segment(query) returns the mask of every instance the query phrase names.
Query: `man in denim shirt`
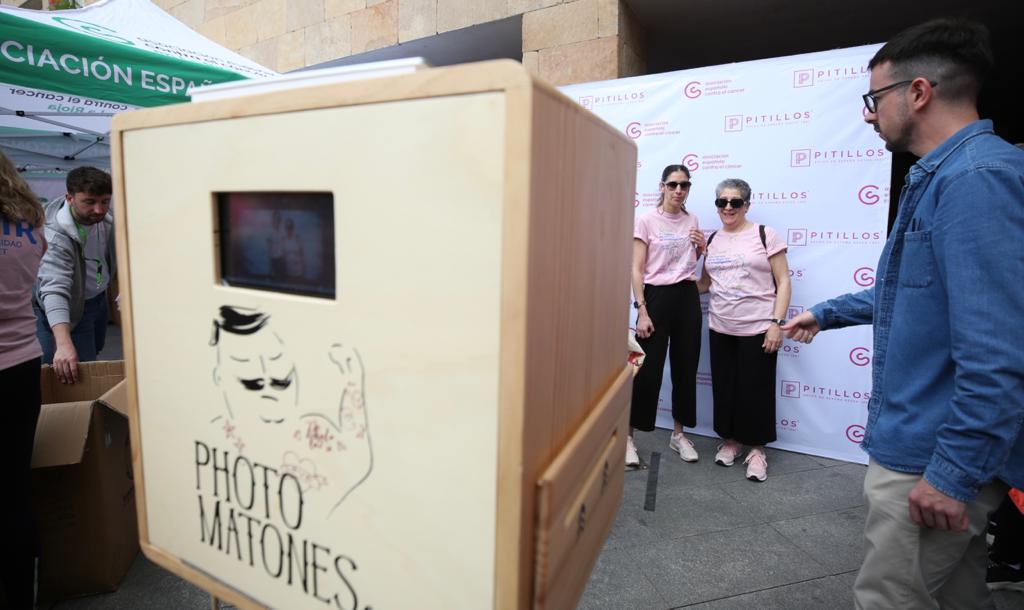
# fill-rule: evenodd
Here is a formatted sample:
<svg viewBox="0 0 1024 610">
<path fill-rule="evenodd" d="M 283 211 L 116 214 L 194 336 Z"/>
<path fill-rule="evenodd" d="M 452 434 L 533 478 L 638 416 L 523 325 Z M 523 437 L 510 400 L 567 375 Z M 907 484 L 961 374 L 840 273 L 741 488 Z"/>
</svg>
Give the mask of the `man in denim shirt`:
<svg viewBox="0 0 1024 610">
<path fill-rule="evenodd" d="M 1024 152 L 994 135 L 991 121 L 979 119 L 975 100 L 992 62 L 987 31 L 978 24 L 940 19 L 906 30 L 892 39 L 871 60 L 870 92 L 864 96 L 866 118 L 891 151 L 908 151 L 922 158 L 911 169 L 900 197 L 898 217 L 880 258 L 877 284 L 873 288 L 820 303 L 782 326 L 789 337 L 808 343 L 819 330 L 874 323 L 874 359 L 867 427 L 862 447 L 871 456 L 865 482 L 867 555 L 854 587 L 857 608 L 985 608 L 993 605 L 985 584 L 987 515 L 997 507 L 1010 486 L 1024 486 L 1024 435 L 1020 434 L 1024 410 L 1024 324 L 1020 323 L 1024 305 Z"/>
</svg>

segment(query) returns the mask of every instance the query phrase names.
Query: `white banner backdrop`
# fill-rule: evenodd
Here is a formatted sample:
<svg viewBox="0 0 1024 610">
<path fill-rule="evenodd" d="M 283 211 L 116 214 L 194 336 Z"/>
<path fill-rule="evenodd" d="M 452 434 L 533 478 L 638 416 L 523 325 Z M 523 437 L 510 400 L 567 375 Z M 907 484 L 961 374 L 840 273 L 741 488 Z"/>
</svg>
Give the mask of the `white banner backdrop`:
<svg viewBox="0 0 1024 610">
<path fill-rule="evenodd" d="M 657 206 L 660 174 L 665 165 L 682 163 L 691 170 L 693 186 L 686 206 L 708 233 L 721 227 L 713 204 L 715 184 L 728 177 L 748 180 L 753 190 L 748 220 L 774 227 L 787 243 L 793 290 L 789 317 L 824 299 L 871 286 L 885 236 L 888 213 L 891 155 L 871 127 L 864 123 L 861 95 L 868 90 L 868 63 L 877 45 L 562 87 L 562 91 L 636 141 L 639 150 L 635 205 L 637 215 Z M 859 450 L 871 387 L 872 327 L 865 326 L 821 333 L 810 346 L 786 340 L 779 356 L 777 389 L 777 442 L 771 446 L 866 464 L 866 455 Z M 705 315 L 701 361 L 698 372 L 698 434 L 714 435 Z M 671 386 L 667 370 L 660 398 L 658 426 L 671 428 Z"/>
</svg>

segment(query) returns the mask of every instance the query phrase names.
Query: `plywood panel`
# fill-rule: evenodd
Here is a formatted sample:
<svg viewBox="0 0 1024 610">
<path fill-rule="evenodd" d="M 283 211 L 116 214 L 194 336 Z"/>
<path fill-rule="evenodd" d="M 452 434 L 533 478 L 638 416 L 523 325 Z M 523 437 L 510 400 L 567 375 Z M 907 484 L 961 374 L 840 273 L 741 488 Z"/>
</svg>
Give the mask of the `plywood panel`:
<svg viewBox="0 0 1024 610">
<path fill-rule="evenodd" d="M 152 559 L 233 603 L 302 608 L 312 602 L 352 607 L 527 608 L 533 600 L 537 480 L 611 386 L 624 361 L 635 148 L 626 138 L 512 62 L 487 62 L 383 79 L 129 113 L 114 120 L 115 188 L 126 205 L 118 230 L 126 345 L 144 548 Z M 219 286 L 213 192 L 251 190 L 329 192 L 335 199 L 337 297 L 322 299 Z M 253 353 L 295 363 L 300 417 L 272 432 L 225 411 L 235 401 L 225 360 L 238 353 L 210 341 L 216 309 L 225 303 L 270 312 L 271 348 Z M 245 473 L 237 491 L 230 474 L 238 458 L 304 478 L 302 524 L 297 524 L 296 490 L 268 485 L 268 506 L 250 501 Z M 324 430 L 291 425 L 329 413 L 356 413 L 353 397 L 363 406 L 370 443 L 342 434 L 329 458 Z M 576 596 L 592 562 L 578 562 L 569 586 L 558 588 L 559 604 Z M 256 538 L 270 536 L 269 568 L 249 548 L 249 527 Z M 222 535 L 210 544 L 216 500 L 220 500 Z M 293 561 L 275 562 L 277 534 L 286 559 L 291 535 Z M 230 527 L 231 509 L 252 513 Z M 588 543 L 595 558 L 605 529 Z M 206 530 L 196 527 L 201 505 Z M 310 403 L 333 392 L 342 397 Z"/>
<path fill-rule="evenodd" d="M 625 339 L 628 322 L 628 289 L 632 223 L 631 195 L 636 158 L 636 147 L 612 128 L 558 93 L 540 87 L 534 92 L 531 152 L 529 260 L 523 467 L 523 502 L 533 508 L 537 496 L 533 484 L 613 382 L 626 355 Z M 521 568 L 528 571 L 536 541 L 524 537 L 521 543 L 529 552 L 521 558 Z M 528 509 L 523 516 L 524 530 L 531 530 L 533 515 Z M 527 575 L 520 573 L 520 587 L 532 590 Z"/>
<path fill-rule="evenodd" d="M 149 542 L 270 607 L 303 607 L 325 600 L 350 606 L 445 608 L 476 608 L 490 606 L 494 593 L 497 424 L 502 190 L 504 99 L 497 93 L 402 102 L 402 111 L 380 104 L 131 131 L 124 135 L 128 236 L 141 441 Z M 212 192 L 235 191 L 319 191 L 333 193 L 336 243 L 337 299 L 321 299 L 216 285 Z M 285 413 L 283 423 L 254 421 L 234 358 L 258 360 L 273 379 L 291 379 L 293 389 L 276 395 Z M 268 325 L 251 338 L 210 346 L 217 310 L 226 304 L 269 313 Z M 328 425 L 356 413 L 354 426 Z"/>
</svg>

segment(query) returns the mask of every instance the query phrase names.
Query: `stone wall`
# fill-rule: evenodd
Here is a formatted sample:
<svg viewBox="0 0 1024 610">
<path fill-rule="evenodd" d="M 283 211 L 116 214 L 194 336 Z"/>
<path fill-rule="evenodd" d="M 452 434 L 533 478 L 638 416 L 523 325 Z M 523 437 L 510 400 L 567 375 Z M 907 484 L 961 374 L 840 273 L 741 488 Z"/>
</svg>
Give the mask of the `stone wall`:
<svg viewBox="0 0 1024 610">
<path fill-rule="evenodd" d="M 643 31 L 621 0 L 153 0 L 157 5 L 205 36 L 269 68 L 283 72 L 512 16 L 522 15 L 522 62 L 529 70 L 556 85 L 608 79 L 645 73 Z"/>
</svg>

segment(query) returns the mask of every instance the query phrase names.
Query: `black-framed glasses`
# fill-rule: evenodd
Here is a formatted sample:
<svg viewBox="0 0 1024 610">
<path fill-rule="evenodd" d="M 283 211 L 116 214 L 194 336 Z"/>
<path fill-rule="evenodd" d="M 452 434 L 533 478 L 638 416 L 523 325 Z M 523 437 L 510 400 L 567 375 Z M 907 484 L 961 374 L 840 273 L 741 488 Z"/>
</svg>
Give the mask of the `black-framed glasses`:
<svg viewBox="0 0 1024 610">
<path fill-rule="evenodd" d="M 688 190 L 691 187 L 692 183 L 691 181 L 683 181 L 681 182 L 671 181 L 663 183 L 667 190 L 674 191 L 680 188 L 684 190 Z"/>
<path fill-rule="evenodd" d="M 879 94 L 889 91 L 898 87 L 911 84 L 916 79 L 911 79 L 893 83 L 862 95 L 863 102 L 867 111 L 873 114 L 877 112 L 877 107 Z M 929 80 L 929 84 L 933 87 L 937 86 L 938 82 Z"/>
<path fill-rule="evenodd" d="M 747 202 L 743 199 L 739 198 L 727 199 L 723 198 L 719 198 L 714 201 L 716 208 L 724 209 L 728 205 L 733 209 L 738 209 L 743 207 Z"/>
</svg>

